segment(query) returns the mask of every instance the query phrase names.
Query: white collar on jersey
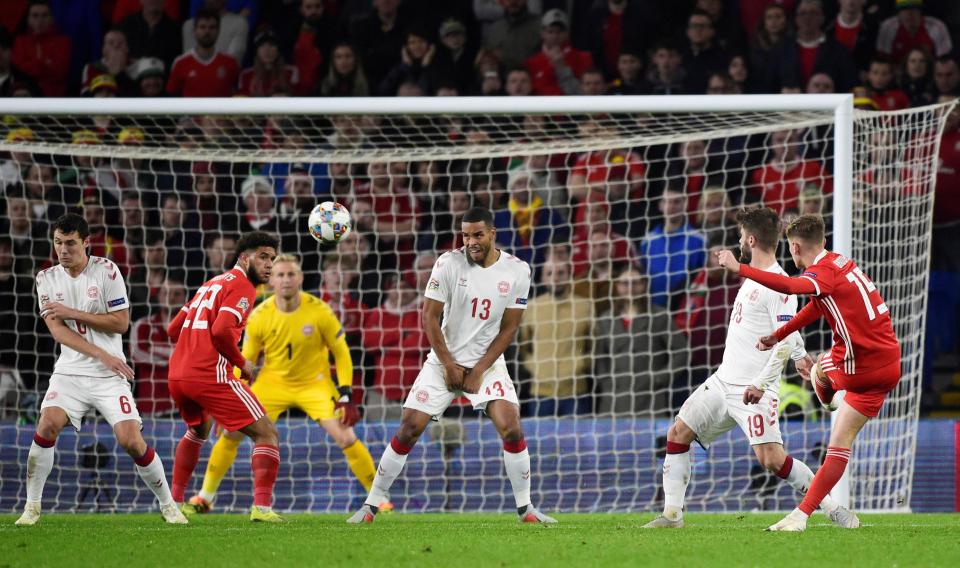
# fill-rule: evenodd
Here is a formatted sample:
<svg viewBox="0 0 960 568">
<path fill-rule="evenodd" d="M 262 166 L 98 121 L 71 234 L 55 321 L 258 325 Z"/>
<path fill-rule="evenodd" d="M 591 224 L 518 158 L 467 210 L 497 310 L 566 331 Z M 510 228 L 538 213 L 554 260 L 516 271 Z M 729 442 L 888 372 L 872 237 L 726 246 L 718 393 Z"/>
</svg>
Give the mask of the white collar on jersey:
<svg viewBox="0 0 960 568">
<path fill-rule="evenodd" d="M 815 257 L 813 264 L 816 264 L 826 256 L 828 252 L 825 248 L 824 250 Z"/>
</svg>

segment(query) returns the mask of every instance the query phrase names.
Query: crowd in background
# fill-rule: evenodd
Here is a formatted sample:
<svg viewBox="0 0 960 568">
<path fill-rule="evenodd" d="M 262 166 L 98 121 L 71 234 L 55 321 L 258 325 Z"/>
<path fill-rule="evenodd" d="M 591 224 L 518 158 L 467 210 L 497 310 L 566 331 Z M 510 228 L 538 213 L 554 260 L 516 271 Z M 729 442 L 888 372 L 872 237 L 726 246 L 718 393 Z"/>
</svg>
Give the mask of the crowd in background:
<svg viewBox="0 0 960 568">
<path fill-rule="evenodd" d="M 0 222 L 0 310 L 6 323 L 0 331 L 0 394 L 41 388 L 54 363 L 52 342 L 36 315 L 32 276 L 52 262 L 48 223 L 66 211 L 80 211 L 91 226 L 91 253 L 114 260 L 126 275 L 132 307 L 129 352 L 137 373 L 136 395 L 141 412 L 171 412 L 164 376 L 170 350 L 164 326 L 201 282 L 230 267 L 238 234 L 257 229 L 280 233 L 283 250 L 301 255 L 306 289 L 330 303 L 341 317 L 371 401 L 367 414 L 394 418 L 430 347 L 419 325 L 419 299 L 438 253 L 459 246 L 459 215 L 475 204 L 494 210 L 499 244 L 533 265 L 536 279 L 517 347 L 509 351 L 527 414 L 616 413 L 667 415 L 721 360 L 728 317 L 739 282 L 714 264 L 712 251 L 737 246 L 736 207 L 761 202 L 787 217 L 814 211 L 830 218 L 832 144 L 825 129 L 811 128 L 619 150 L 450 161 L 252 164 L 9 153 L 0 160 L 3 218 Z M 952 100 L 960 93 L 960 67 L 952 39 L 960 26 L 960 5 L 950 1 L 661 0 L 275 0 L 9 0 L 0 7 L 0 96 L 154 97 L 159 96 L 459 96 L 795 93 L 855 92 L 858 109 L 895 110 Z M 199 116 L 167 128 L 181 149 L 241 142 L 261 148 L 311 149 L 305 126 L 318 127 L 324 149 L 372 149 L 394 135 L 417 131 L 417 124 L 388 124 L 369 117 L 337 117 L 308 124 L 293 116 L 231 121 Z M 960 266 L 960 118 L 951 115 L 940 149 L 931 282 L 931 349 L 955 351 Z M 352 212 L 356 231 L 333 251 L 322 254 L 305 229 L 307 212 L 323 197 L 342 201 Z M 138 145 L 150 141 L 151 131 L 107 117 L 90 117 L 68 132 L 72 144 Z M 527 118 L 509 122 L 448 124 L 450 144 L 523 133 Z M 7 142 L 32 141 L 40 135 L 32 126 L 7 119 Z M 575 127 L 586 136 L 606 126 L 585 116 Z M 808 408 L 810 396 L 795 385 L 797 406 Z M 813 333 L 810 348 L 823 347 L 824 335 Z"/>
</svg>

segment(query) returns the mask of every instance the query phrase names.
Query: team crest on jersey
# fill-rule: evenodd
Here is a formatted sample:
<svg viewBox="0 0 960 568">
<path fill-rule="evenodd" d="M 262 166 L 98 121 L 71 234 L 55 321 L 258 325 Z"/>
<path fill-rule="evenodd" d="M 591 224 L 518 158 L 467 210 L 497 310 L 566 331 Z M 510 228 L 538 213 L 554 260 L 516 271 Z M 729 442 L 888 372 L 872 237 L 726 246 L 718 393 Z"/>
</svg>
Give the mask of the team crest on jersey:
<svg viewBox="0 0 960 568">
<path fill-rule="evenodd" d="M 506 296 L 510 289 L 510 283 L 507 281 L 501 281 L 497 284 L 499 295 L 502 296 Z"/>
<path fill-rule="evenodd" d="M 440 285 L 439 281 L 435 278 L 431 278 L 428 283 L 427 288 L 429 290 L 438 290 L 440 286 Z"/>
<path fill-rule="evenodd" d="M 418 402 L 422 404 L 426 403 L 429 399 L 429 394 L 424 390 L 418 390 L 415 395 Z"/>
<path fill-rule="evenodd" d="M 86 292 L 88 298 L 93 299 L 97 299 L 99 296 L 99 289 L 95 286 L 89 286 Z"/>
<path fill-rule="evenodd" d="M 751 293 L 748 299 L 749 299 L 750 302 L 756 302 L 759 297 L 759 291 L 758 289 L 754 289 Z"/>
<path fill-rule="evenodd" d="M 311 336 L 314 330 L 314 326 L 310 324 L 309 324 L 302 326 L 302 331 L 303 335 L 308 337 Z"/>
<path fill-rule="evenodd" d="M 247 298 L 246 297 L 242 297 L 238 303 L 235 306 L 243 312 L 245 312 L 248 310 L 249 306 L 249 302 Z"/>
</svg>

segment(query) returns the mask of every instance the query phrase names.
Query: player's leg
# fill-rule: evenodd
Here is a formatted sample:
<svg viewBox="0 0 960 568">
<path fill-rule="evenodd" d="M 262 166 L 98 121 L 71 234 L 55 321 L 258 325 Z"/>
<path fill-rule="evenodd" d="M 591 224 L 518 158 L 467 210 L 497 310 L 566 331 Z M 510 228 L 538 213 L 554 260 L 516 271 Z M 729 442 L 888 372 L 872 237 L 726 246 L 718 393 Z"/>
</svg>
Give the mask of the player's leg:
<svg viewBox="0 0 960 568">
<path fill-rule="evenodd" d="M 353 428 L 344 425 L 336 418 L 317 420 L 320 425 L 330 436 L 342 451 L 351 471 L 366 491 L 370 491 L 376 471 L 372 457 L 368 449 L 357 436 Z"/>
<path fill-rule="evenodd" d="M 503 461 L 514 494 L 517 511 L 521 521 L 527 523 L 557 523 L 556 519 L 542 513 L 531 503 L 531 473 L 530 457 L 520 419 L 519 404 L 503 399 L 488 401 L 484 410 L 493 423 L 503 443 Z"/>
<path fill-rule="evenodd" d="M 695 441 L 697 436 L 694 430 L 684 422 L 682 418 L 678 416 L 668 429 L 663 467 L 663 478 L 664 504 L 663 517 L 668 520 L 682 522 L 685 497 L 685 493 L 691 477 L 691 444 Z"/>
<path fill-rule="evenodd" d="M 175 380 L 168 383 L 171 397 L 174 401 L 182 418 L 188 427 L 176 448 L 171 488 L 172 498 L 179 504 L 183 503 L 186 490 L 200 457 L 201 449 L 207 438 L 212 427 L 212 422 L 198 399 L 206 388 L 205 384 L 197 381 L 181 381 Z"/>
<path fill-rule="evenodd" d="M 820 354 L 811 372 L 811 379 L 813 383 L 815 393 L 822 406 L 831 411 L 837 410 L 832 400 L 836 394 L 836 390 L 830 379 L 827 375 L 827 371 L 835 370 L 835 367 L 830 356 L 830 352 L 827 351 Z"/>
<path fill-rule="evenodd" d="M 172 524 L 186 524 L 187 520 L 183 515 L 173 498 L 167 481 L 162 461 L 153 448 L 149 446 L 143 438 L 141 432 L 141 423 L 139 419 L 126 419 L 113 424 L 113 429 L 118 442 L 135 462 L 135 468 L 139 476 L 156 497 L 160 505 L 161 511 L 165 521 Z"/>
<path fill-rule="evenodd" d="M 254 448 L 251 457 L 251 464 L 254 480 L 254 502 L 251 511 L 251 521 L 279 522 L 283 520 L 272 510 L 273 492 L 280 465 L 279 437 L 276 425 L 264 414 L 253 423 L 239 430 L 253 440 Z"/>
<path fill-rule="evenodd" d="M 56 440 L 61 430 L 70 421 L 66 412 L 63 408 L 52 406 L 42 409 L 28 455 L 26 489 L 26 502 L 23 514 L 15 523 L 19 526 L 29 526 L 35 524 L 39 519 L 41 508 L 42 494 L 45 483 L 52 469 L 54 461 Z"/>
</svg>

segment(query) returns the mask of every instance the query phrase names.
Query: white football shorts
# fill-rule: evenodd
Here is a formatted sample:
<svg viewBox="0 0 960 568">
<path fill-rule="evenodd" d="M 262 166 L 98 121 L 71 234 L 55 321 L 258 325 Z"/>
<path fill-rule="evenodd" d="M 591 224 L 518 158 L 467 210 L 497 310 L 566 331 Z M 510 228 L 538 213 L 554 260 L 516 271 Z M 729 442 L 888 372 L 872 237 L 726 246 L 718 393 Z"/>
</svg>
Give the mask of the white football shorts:
<svg viewBox="0 0 960 568">
<path fill-rule="evenodd" d="M 427 362 L 423 367 L 409 393 L 403 407 L 421 411 L 433 417 L 439 417 L 457 397 L 464 396 L 468 398 L 474 409 L 484 411 L 488 402 L 495 400 L 504 400 L 519 406 L 518 397 L 505 363 L 497 362 L 486 371 L 480 388 L 477 394 L 451 392 L 445 383 L 443 366 Z"/>
<path fill-rule="evenodd" d="M 712 375 L 692 393 L 682 406 L 677 417 L 696 433 L 698 441 L 705 447 L 735 426 L 739 426 L 748 439 L 751 446 L 767 443 L 783 443 L 779 426 L 778 408 L 779 402 L 778 393 L 771 389 L 766 390 L 762 399 L 756 404 L 745 404 L 742 399 L 745 386 L 733 385 L 724 382 Z"/>
<path fill-rule="evenodd" d="M 135 420 L 142 423 L 132 392 L 129 381 L 119 376 L 107 377 L 93 377 L 59 374 L 53 374 L 50 379 L 48 388 L 40 408 L 57 407 L 63 409 L 67 415 L 72 426 L 79 431 L 81 427 L 83 417 L 92 409 L 96 409 L 111 426 L 126 420 Z"/>
</svg>

